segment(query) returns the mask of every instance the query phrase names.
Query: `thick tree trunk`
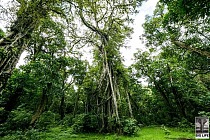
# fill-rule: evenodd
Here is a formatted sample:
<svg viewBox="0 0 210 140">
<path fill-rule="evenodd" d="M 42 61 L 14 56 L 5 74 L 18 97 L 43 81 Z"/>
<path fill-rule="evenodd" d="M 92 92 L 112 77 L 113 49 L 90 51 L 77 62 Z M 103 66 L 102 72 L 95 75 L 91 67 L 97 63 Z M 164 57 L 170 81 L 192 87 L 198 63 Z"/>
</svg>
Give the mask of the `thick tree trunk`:
<svg viewBox="0 0 210 140">
<path fill-rule="evenodd" d="M 24 5 L 24 12 L 20 15 L 17 16 L 17 20 L 15 21 L 10 29 L 11 30 L 9 35 L 5 37 L 0 40 L 0 47 L 3 51 L 0 52 L 0 94 L 2 93 L 5 87 L 6 87 L 7 81 L 10 77 L 12 72 L 16 65 L 18 61 L 20 56 L 28 45 L 29 41 L 30 41 L 31 35 L 36 28 L 39 24 L 41 17 L 45 17 L 47 13 L 47 10 L 42 7 L 42 1 L 31 1 Z M 19 8 L 22 9 L 23 7 Z"/>
<path fill-rule="evenodd" d="M 19 38 L 21 37 L 16 37 L 18 38 L 17 41 L 14 41 L 9 44 L 10 45 L 2 46 L 4 45 L 0 44 L 0 47 L 3 48 L 3 53 L 0 57 L 1 58 L 0 61 L 0 94 L 2 93 L 6 86 L 7 82 L 11 75 L 13 70 L 15 67 L 20 57 L 20 56 L 26 47 L 29 41 L 28 40 L 26 41 L 22 39 Z M 11 40 L 13 40 L 12 38 Z"/>
<path fill-rule="evenodd" d="M 32 121 L 31 119 L 30 125 L 32 125 L 32 127 L 43 112 L 47 103 L 47 98 L 48 100 L 47 95 L 51 89 L 52 85 L 52 83 L 48 83 L 46 88 L 44 88 L 42 94 L 41 99 L 35 114 L 32 116 Z"/>
<path fill-rule="evenodd" d="M 32 116 L 32 121 L 31 119 L 30 125 L 34 125 L 37 120 L 40 116 L 44 110 L 47 102 L 47 94 L 45 89 L 42 94 L 41 100 L 37 109 L 36 113 Z"/>
</svg>

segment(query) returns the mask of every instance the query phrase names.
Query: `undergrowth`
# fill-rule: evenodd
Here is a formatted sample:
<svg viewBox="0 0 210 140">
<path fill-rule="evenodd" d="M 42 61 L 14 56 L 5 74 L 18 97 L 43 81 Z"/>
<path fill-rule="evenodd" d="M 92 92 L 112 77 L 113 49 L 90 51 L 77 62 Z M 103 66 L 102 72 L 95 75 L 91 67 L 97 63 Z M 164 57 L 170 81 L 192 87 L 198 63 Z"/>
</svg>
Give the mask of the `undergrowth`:
<svg viewBox="0 0 210 140">
<path fill-rule="evenodd" d="M 73 133 L 75 131 L 70 127 L 59 126 L 57 127 L 53 127 L 49 129 L 44 131 L 40 131 L 35 129 L 31 129 L 27 131 L 21 132 L 23 131 L 18 131 L 7 135 L 1 138 L 3 140 L 68 140 L 72 139 L 79 140 L 140 140 L 171 140 L 169 139 L 177 140 L 181 138 L 192 139 L 194 139 L 195 135 L 193 131 L 186 131 L 190 128 L 185 128 L 185 130 L 184 131 L 179 129 L 180 128 L 170 128 L 163 126 L 158 126 L 144 127 L 140 128 L 136 136 L 125 136 L 113 134 L 108 133 L 108 134 L 87 133 L 81 133 L 77 134 Z"/>
</svg>

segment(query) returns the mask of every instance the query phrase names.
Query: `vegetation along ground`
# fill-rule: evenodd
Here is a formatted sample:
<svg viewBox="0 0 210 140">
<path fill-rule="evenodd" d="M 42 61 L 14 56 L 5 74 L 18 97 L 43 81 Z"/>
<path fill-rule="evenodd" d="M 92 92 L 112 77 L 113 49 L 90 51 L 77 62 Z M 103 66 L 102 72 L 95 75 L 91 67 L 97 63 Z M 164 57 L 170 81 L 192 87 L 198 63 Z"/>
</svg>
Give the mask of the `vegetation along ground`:
<svg viewBox="0 0 210 140">
<path fill-rule="evenodd" d="M 2 138 L 2 140 L 13 140 L 17 139 L 30 140 L 69 140 L 116 140 L 194 140 L 195 136 L 194 129 L 190 128 L 181 129 L 179 128 L 168 128 L 161 126 L 153 126 L 149 127 L 144 127 L 140 128 L 137 134 L 132 136 L 125 136 L 114 134 L 109 133 L 105 134 L 88 133 L 82 134 L 73 134 L 71 129 L 69 128 L 59 127 L 55 127 L 43 132 L 44 131 L 39 132 L 35 130 L 31 130 L 26 133 L 23 134 L 19 133 L 8 135 Z"/>
</svg>

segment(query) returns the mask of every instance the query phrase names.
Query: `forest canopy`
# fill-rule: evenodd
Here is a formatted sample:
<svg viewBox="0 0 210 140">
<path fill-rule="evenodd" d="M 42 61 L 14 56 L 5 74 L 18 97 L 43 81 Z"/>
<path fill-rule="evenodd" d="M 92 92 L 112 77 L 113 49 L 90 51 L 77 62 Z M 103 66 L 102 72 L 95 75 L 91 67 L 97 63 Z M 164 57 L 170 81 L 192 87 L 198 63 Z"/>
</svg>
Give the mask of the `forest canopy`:
<svg viewBox="0 0 210 140">
<path fill-rule="evenodd" d="M 144 52 L 140 47 L 134 55 L 134 63 L 126 68 L 120 49 L 126 46 L 126 42 L 131 36 L 134 31 L 132 25 L 136 14 L 144 1 L 139 0 L 35 0 L 16 0 L 7 5 L 0 5 L 1 19 L 8 23 L 6 31 L 0 28 L 0 136 L 6 136 L 11 132 L 37 130 L 45 131 L 56 126 L 63 126 L 71 128 L 74 133 L 115 133 L 127 135 L 133 135 L 137 133 L 139 125 L 165 125 L 169 127 L 192 127 L 196 116 L 210 116 L 210 26 L 210 2 L 206 0 L 159 0 L 152 16 L 145 16 L 144 32 L 140 37 L 146 48 Z M 89 49 L 93 54 L 93 62 L 81 58 L 85 54 L 80 49 Z M 24 65 L 16 67 L 22 52 L 27 52 Z M 148 85 L 144 85 L 139 81 L 143 78 L 147 79 Z"/>
</svg>

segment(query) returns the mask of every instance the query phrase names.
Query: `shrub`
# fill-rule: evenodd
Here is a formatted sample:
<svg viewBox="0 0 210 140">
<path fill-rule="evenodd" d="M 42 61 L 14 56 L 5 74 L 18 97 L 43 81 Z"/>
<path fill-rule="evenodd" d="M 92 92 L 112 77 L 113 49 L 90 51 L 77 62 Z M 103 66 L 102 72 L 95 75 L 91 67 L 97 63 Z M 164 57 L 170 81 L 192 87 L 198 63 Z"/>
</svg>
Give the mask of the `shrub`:
<svg viewBox="0 0 210 140">
<path fill-rule="evenodd" d="M 178 121 L 178 127 L 181 128 L 189 128 L 193 126 L 193 124 L 188 121 L 188 120 L 183 118 L 179 123 Z"/>
<path fill-rule="evenodd" d="M 33 128 L 25 132 L 24 136 L 28 139 L 31 140 L 36 140 L 41 139 L 40 134 L 40 133 L 37 129 L 33 129 Z"/>
<path fill-rule="evenodd" d="M 56 123 L 56 118 L 57 120 L 58 115 L 50 111 L 46 111 L 48 112 L 44 112 L 40 117 L 36 125 L 37 128 L 42 129 L 47 129 L 47 127 L 51 127 L 52 126 Z"/>
<path fill-rule="evenodd" d="M 108 126 L 110 130 L 114 130 L 115 129 L 118 127 L 119 127 L 117 123 L 116 124 L 116 120 L 115 116 L 111 116 L 113 117 L 108 117 L 108 125 L 110 126 Z"/>
<path fill-rule="evenodd" d="M 7 126 L 9 130 L 23 130 L 28 128 L 29 126 L 29 124 L 31 120 L 32 113 L 20 108 L 19 109 L 12 111 L 11 112 L 8 119 L 6 123 L 6 127 Z"/>
<path fill-rule="evenodd" d="M 74 119 L 73 117 L 73 125 L 72 126 L 74 134 L 75 133 L 83 132 L 84 128 L 84 122 L 85 124 L 84 119 L 85 114 L 78 114 L 80 115 L 76 115 Z"/>
<path fill-rule="evenodd" d="M 74 119 L 73 115 L 65 115 L 65 116 L 61 122 L 62 125 L 67 126 L 72 126 L 73 124 L 73 117 Z"/>
<path fill-rule="evenodd" d="M 137 134 L 138 129 L 137 122 L 135 119 L 131 118 L 128 118 L 122 121 L 123 127 L 123 134 L 125 135 L 129 135 L 129 136 Z"/>
<path fill-rule="evenodd" d="M 90 132 L 97 132 L 98 128 L 98 120 L 96 115 L 84 114 L 80 114 L 78 115 L 73 119 L 73 123 L 74 123 L 72 126 L 74 134 L 75 133 Z"/>
<path fill-rule="evenodd" d="M 98 124 L 99 124 L 98 120 L 99 120 L 97 116 L 95 115 L 87 115 L 85 118 L 85 128 L 87 131 L 85 132 L 96 132 L 98 129 Z"/>
</svg>

